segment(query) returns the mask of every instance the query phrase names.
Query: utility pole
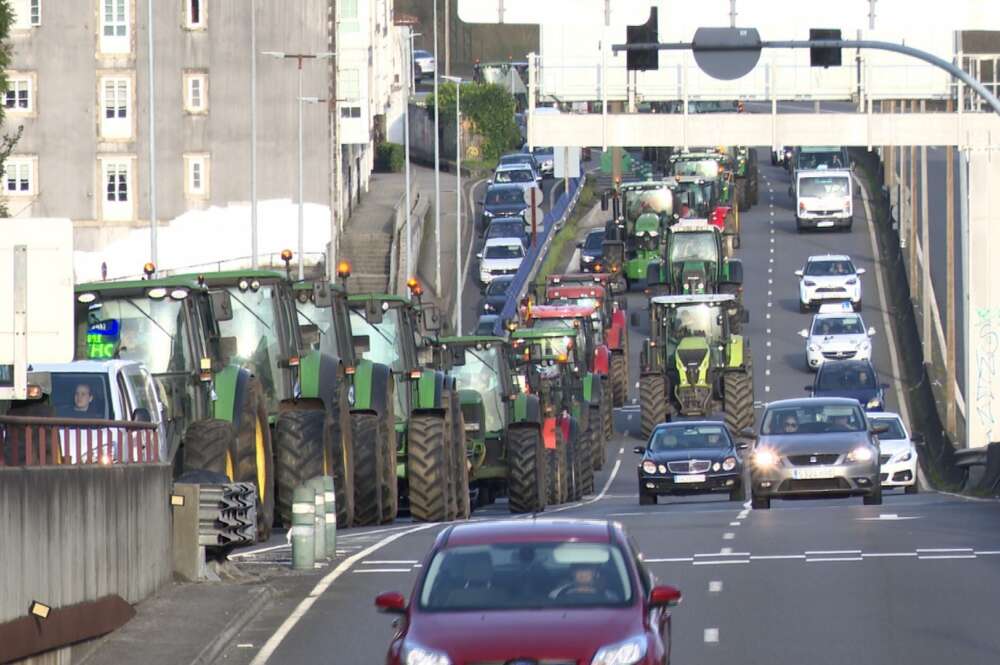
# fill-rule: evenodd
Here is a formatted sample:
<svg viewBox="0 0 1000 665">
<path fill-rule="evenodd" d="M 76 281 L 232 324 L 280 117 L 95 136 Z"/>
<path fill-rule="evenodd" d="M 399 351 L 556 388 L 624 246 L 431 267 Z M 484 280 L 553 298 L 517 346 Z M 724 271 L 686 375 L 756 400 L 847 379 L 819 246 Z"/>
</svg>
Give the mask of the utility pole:
<svg viewBox="0 0 1000 665">
<path fill-rule="evenodd" d="M 954 178 L 954 146 L 946 146 L 946 291 L 946 347 L 945 352 L 946 380 L 945 392 L 946 412 L 946 429 L 951 437 L 957 436 L 957 419 L 955 399 L 956 373 L 956 326 L 955 319 L 956 313 L 955 300 L 956 296 L 955 279 L 955 240 L 954 235 L 955 223 Z M 953 112 L 953 103 L 950 97 L 947 101 L 947 112 Z"/>
<path fill-rule="evenodd" d="M 916 146 L 909 146 L 909 178 L 910 242 L 910 282 L 911 294 L 918 289 L 917 250 L 917 225 L 919 218 L 916 197 Z M 911 112 L 915 113 L 919 110 L 917 100 L 911 100 Z"/>
<path fill-rule="evenodd" d="M 434 15 L 433 20 L 434 27 L 433 32 L 433 40 L 435 64 L 433 89 L 434 93 L 434 126 L 435 138 L 434 145 L 435 215 L 435 291 L 439 297 L 443 290 L 441 275 L 441 201 L 440 178 L 440 127 L 439 116 L 440 112 L 439 79 L 440 62 L 438 51 L 438 0 L 433 0 Z"/>
<path fill-rule="evenodd" d="M 932 316 L 931 301 L 931 293 L 932 289 L 930 267 L 931 263 L 931 250 L 929 236 L 929 228 L 930 224 L 929 209 L 927 147 L 921 146 L 921 183 L 920 187 L 921 197 L 921 243 L 923 252 L 922 281 L 921 295 L 923 318 L 922 322 L 924 346 L 924 363 L 933 364 Z M 926 113 L 926 100 L 921 100 L 921 110 Z"/>
<path fill-rule="evenodd" d="M 340 127 L 340 112 L 338 99 L 339 69 L 339 60 L 334 58 L 331 62 L 329 106 L 330 126 L 332 183 L 333 187 L 330 224 L 330 242 L 327 260 L 327 272 L 331 283 L 336 279 L 337 252 L 339 248 L 339 235 L 343 229 L 342 208 L 341 202 L 342 194 L 342 167 L 341 163 L 342 155 Z M 338 46 L 339 21 L 337 15 L 338 2 L 334 2 L 329 11 L 332 25 L 330 37 L 330 51 L 336 53 Z"/>
<path fill-rule="evenodd" d="M 250 162 L 250 188 L 251 210 L 251 264 L 254 269 L 258 269 L 259 241 L 257 183 L 257 128 L 256 105 L 257 61 L 256 26 L 256 0 L 251 0 L 250 14 L 251 68 L 250 97 L 251 147 Z"/>
<path fill-rule="evenodd" d="M 450 0 L 445 0 L 444 10 L 444 72 L 446 76 L 451 76 L 450 61 L 450 20 L 451 16 L 450 7 Z"/>
<path fill-rule="evenodd" d="M 148 0 L 147 6 L 148 18 L 147 34 L 148 38 L 149 115 L 149 199 L 150 227 L 150 260 L 155 267 L 158 261 L 157 218 L 157 210 L 156 191 L 157 187 L 156 168 L 156 147 L 155 136 L 156 132 L 155 109 L 156 105 L 155 88 L 155 68 L 154 25 L 153 0 Z"/>
<path fill-rule="evenodd" d="M 462 210 L 461 137 L 462 133 L 460 100 L 462 79 L 458 77 L 444 76 L 446 80 L 452 81 L 456 86 L 456 205 L 455 246 L 456 251 L 455 298 L 455 312 L 454 319 L 456 323 L 456 334 L 461 336 L 463 327 L 462 323 L 462 307 L 461 288 L 463 272 L 461 247 L 462 243 Z"/>
</svg>

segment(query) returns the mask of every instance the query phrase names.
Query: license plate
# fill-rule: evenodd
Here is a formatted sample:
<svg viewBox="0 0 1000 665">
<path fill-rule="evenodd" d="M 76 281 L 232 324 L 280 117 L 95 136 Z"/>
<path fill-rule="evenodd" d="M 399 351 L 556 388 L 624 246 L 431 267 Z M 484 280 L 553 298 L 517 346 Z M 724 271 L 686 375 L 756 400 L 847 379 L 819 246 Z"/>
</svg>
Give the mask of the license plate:
<svg viewBox="0 0 1000 665">
<path fill-rule="evenodd" d="M 701 483 L 705 482 L 706 478 L 705 474 L 690 474 L 686 475 L 677 475 L 673 478 L 675 483 Z"/>
<path fill-rule="evenodd" d="M 834 226 L 834 222 L 832 221 L 821 221 L 817 223 L 817 227 L 821 228 L 825 228 Z"/>
<path fill-rule="evenodd" d="M 835 477 L 834 469 L 827 467 L 817 467 L 815 468 L 801 468 L 793 469 L 792 474 L 793 479 L 800 480 L 804 480 L 827 479 Z"/>
</svg>

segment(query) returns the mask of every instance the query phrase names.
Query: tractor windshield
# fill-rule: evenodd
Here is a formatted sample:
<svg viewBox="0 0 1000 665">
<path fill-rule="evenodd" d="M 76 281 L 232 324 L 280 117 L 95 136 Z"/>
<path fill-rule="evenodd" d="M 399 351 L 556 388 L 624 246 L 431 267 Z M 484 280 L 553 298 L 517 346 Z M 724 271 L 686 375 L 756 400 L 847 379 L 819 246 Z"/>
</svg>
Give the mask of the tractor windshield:
<svg viewBox="0 0 1000 665">
<path fill-rule="evenodd" d="M 233 337 L 236 341 L 236 356 L 230 360 L 247 369 L 261 380 L 270 408 L 277 412 L 277 402 L 287 396 L 279 382 L 282 375 L 278 363 L 281 358 L 279 330 L 276 324 L 275 299 L 274 286 L 262 285 L 255 292 L 251 289 L 243 290 L 235 286 L 228 288 L 232 300 L 233 316 L 231 320 L 218 322 L 222 337 Z"/>
<path fill-rule="evenodd" d="M 343 359 L 344 355 L 340 345 L 350 337 L 350 326 L 344 314 L 344 308 L 335 305 L 330 307 L 316 307 L 312 300 L 304 303 L 296 302 L 296 308 L 300 326 L 305 325 L 316 325 L 320 334 L 319 351 Z"/>
<path fill-rule="evenodd" d="M 708 218 L 713 191 L 713 184 L 709 182 L 689 182 L 681 183 L 678 191 L 681 202 L 681 218 Z"/>
<path fill-rule="evenodd" d="M 673 193 L 669 188 L 664 187 L 655 189 L 626 190 L 623 195 L 626 222 L 630 224 L 635 222 L 641 214 L 650 213 L 656 214 L 661 218 L 672 215 L 673 211 Z"/>
<path fill-rule="evenodd" d="M 692 304 L 677 307 L 671 318 L 671 337 L 678 340 L 688 337 L 704 337 L 710 340 L 723 338 L 720 309 L 706 304 Z"/>
<path fill-rule="evenodd" d="M 497 349 L 493 347 L 477 349 L 467 347 L 465 351 L 465 364 L 454 367 L 450 373 L 456 380 L 457 388 L 474 390 L 482 396 L 485 413 L 485 431 L 494 432 L 502 429 L 502 404 L 501 377 L 498 369 L 501 361 Z"/>
<path fill-rule="evenodd" d="M 674 176 L 695 176 L 705 178 L 714 178 L 718 176 L 720 170 L 718 161 L 714 159 L 694 159 L 690 160 L 681 160 L 675 163 L 674 168 Z"/>
<path fill-rule="evenodd" d="M 153 374 L 191 371 L 195 365 L 191 362 L 189 332 L 181 301 L 168 298 L 156 299 L 136 297 L 98 300 L 88 305 L 79 305 L 77 316 L 77 359 L 103 360 L 116 358 L 140 361 Z"/>
<path fill-rule="evenodd" d="M 400 312 L 399 308 L 391 308 L 384 312 L 382 320 L 379 324 L 370 324 L 361 311 L 351 311 L 351 326 L 354 336 L 366 336 L 368 348 L 362 354 L 365 359 L 388 366 L 395 373 L 403 373 L 412 368 L 406 367 L 399 349 L 401 345 L 399 338 L 401 328 L 399 318 Z"/>
<path fill-rule="evenodd" d="M 701 232 L 697 233 L 675 233 L 671 239 L 670 260 L 674 263 L 681 263 L 687 261 L 705 261 L 718 262 L 718 248 L 714 234 L 709 232 Z"/>
</svg>

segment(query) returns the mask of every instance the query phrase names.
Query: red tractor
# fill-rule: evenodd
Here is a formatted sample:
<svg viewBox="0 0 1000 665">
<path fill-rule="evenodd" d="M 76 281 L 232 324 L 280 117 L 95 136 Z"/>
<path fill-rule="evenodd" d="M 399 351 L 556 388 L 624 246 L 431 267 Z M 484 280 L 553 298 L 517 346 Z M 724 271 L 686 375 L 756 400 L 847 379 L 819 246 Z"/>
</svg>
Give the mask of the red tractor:
<svg viewBox="0 0 1000 665">
<path fill-rule="evenodd" d="M 593 273 L 573 273 L 551 274 L 546 277 L 546 286 L 575 284 L 584 285 L 598 284 L 609 290 L 613 297 L 621 296 L 626 293 L 626 283 L 621 273 L 601 272 Z M 623 296 L 618 302 L 621 309 L 625 309 L 626 302 Z"/>
</svg>

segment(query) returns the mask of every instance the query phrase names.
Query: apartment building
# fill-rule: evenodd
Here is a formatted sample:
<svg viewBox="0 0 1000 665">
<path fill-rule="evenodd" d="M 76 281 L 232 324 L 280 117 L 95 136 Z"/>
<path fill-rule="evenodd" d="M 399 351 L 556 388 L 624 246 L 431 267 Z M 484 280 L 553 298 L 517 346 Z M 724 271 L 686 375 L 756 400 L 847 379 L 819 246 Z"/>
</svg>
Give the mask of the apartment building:
<svg viewBox="0 0 1000 665">
<path fill-rule="evenodd" d="M 303 96 L 322 100 L 304 107 L 304 200 L 347 212 L 369 186 L 376 137 L 393 104 L 393 83 L 402 64 L 385 54 L 399 53 L 399 30 L 392 26 L 392 0 L 156 0 L 153 4 L 153 77 L 151 89 L 147 0 L 12 0 L 16 16 L 11 35 L 13 57 L 4 101 L 8 134 L 23 125 L 23 134 L 7 164 L 2 186 L 11 216 L 68 217 L 76 221 L 78 249 L 96 249 L 126 229 L 149 225 L 151 176 L 155 168 L 156 218 L 163 224 L 192 209 L 248 203 L 251 189 L 251 6 L 256 8 L 256 54 L 257 200 L 298 198 L 298 75 L 296 59 L 270 57 L 262 52 L 305 53 L 337 52 L 337 58 L 303 61 Z M 155 160 L 151 163 L 150 104 L 155 114 Z M 341 150 L 338 160 L 335 137 L 339 131 Z M 339 69 L 335 101 L 333 82 Z"/>
</svg>

